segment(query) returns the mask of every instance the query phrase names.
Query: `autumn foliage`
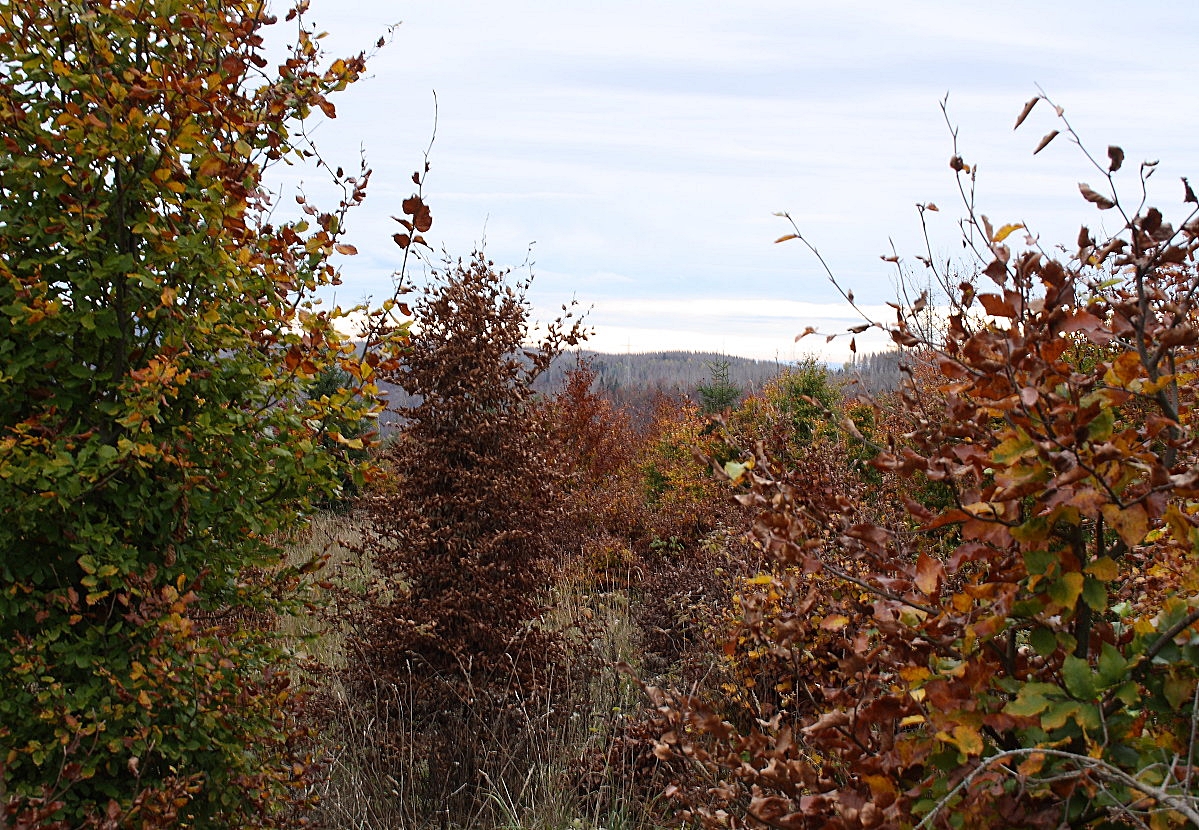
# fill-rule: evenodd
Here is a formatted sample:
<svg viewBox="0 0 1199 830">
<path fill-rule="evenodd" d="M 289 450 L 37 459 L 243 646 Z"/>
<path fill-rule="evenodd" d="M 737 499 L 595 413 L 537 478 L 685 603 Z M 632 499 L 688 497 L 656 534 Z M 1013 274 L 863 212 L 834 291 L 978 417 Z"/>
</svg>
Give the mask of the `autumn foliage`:
<svg viewBox="0 0 1199 830">
<path fill-rule="evenodd" d="M 917 329 L 924 300 L 886 326 L 899 346 L 924 351 L 903 389 L 878 411 L 879 422 L 906 424 L 906 430 L 875 439 L 881 485 L 856 484 L 823 455 L 780 467 L 765 451 L 729 470 L 748 490 L 740 499 L 759 510 L 755 532 L 775 566 L 744 593 L 728 654 L 760 663 L 752 682 L 770 682 L 770 693 L 754 699 L 756 721 L 737 726 L 723 703 L 652 690 L 665 726 L 657 753 L 706 769 L 719 784 L 673 790 L 687 815 L 705 826 L 790 827 L 1168 827 L 1195 822 L 1197 651 L 1197 437 L 1191 428 L 1197 339 L 1194 300 L 1199 274 L 1192 261 L 1199 233 L 1193 209 L 1175 227 L 1155 208 L 1122 203 L 1116 184 L 1124 153 L 1113 147 L 1100 168 L 1109 196 L 1082 185 L 1083 198 L 1119 218 L 1117 233 L 1097 240 L 1085 226 L 1071 257 L 1050 257 L 1033 238 L 1013 250 L 1020 224 L 995 227 L 968 204 L 966 221 L 979 244 L 979 279 L 952 284 L 944 340 L 930 340 Z M 849 418 L 841 418 L 842 435 L 866 438 Z M 954 153 L 956 175 L 971 176 L 971 167 Z M 1149 163 L 1140 168 L 1140 185 L 1153 171 Z M 1184 179 L 1184 202 L 1196 202 Z"/>
<path fill-rule="evenodd" d="M 1083 227 L 1069 250 L 1046 247 L 1021 221 L 994 225 L 973 203 L 975 168 L 954 147 L 950 165 L 964 195 L 964 244 L 975 260 L 951 273 L 919 256 L 946 299 L 897 303 L 895 321 L 866 320 L 846 334 L 883 328 L 905 354 L 901 388 L 864 396 L 812 361 L 790 368 L 743 401 L 718 362 L 697 406 L 681 395 L 659 395 L 642 419 L 596 391 L 595 374 L 581 364 L 558 391 L 537 393 L 532 382 L 585 333 L 568 309 L 533 341 L 528 287 L 479 253 L 441 265 L 412 307 L 400 302 L 407 265 L 429 250 L 423 167 L 399 212 L 400 280 L 351 344 L 315 296 L 339 281 L 345 219 L 364 198 L 370 170 L 326 169 L 342 198 L 330 212 L 299 196 L 296 220 L 278 220 L 262 181 L 270 164 L 318 158 L 304 124 L 365 71 L 366 56 L 327 61 L 300 5 L 286 15 L 296 42 L 274 70 L 264 58 L 262 28 L 274 21 L 260 2 L 12 3 L 0 10 L 0 538 L 0 828 L 296 826 L 332 779 L 326 767 L 350 736 L 367 743 L 355 772 L 394 782 L 406 763 L 404 815 L 421 824 L 517 823 L 517 793 L 544 779 L 599 819 L 753 828 L 1010 827 L 1165 828 L 1199 824 L 1199 435 L 1194 426 L 1199 385 L 1199 200 L 1183 178 L 1178 212 L 1148 206 L 1149 162 L 1130 175 L 1122 149 L 1090 155 L 1063 115 L 1035 147 L 1072 139 L 1101 179 L 1078 190 L 1111 231 Z M 344 509 L 357 569 L 323 573 L 329 551 L 289 564 L 284 549 L 319 507 Z M 304 662 L 315 691 L 297 682 L 300 646 L 281 629 L 317 617 L 339 659 Z M 388 443 L 377 441 L 382 379 L 413 395 Z M 640 683 L 651 704 L 642 712 L 594 711 Z M 329 714 L 369 715 L 338 732 Z M 608 655 L 616 622 L 634 632 Z M 1018 128 L 1046 101 L 1038 95 L 1018 115 Z"/>
<path fill-rule="evenodd" d="M 280 543 L 320 499 L 335 496 L 344 477 L 362 478 L 318 440 L 327 416 L 352 425 L 377 408 L 369 368 L 392 360 L 398 344 L 371 344 L 369 361 L 354 357 L 328 314 L 312 305 L 316 289 L 339 280 L 332 256 L 353 251 L 339 241 L 345 214 L 364 197 L 367 174 L 335 177 L 345 197 L 336 211 L 323 212 L 301 199 L 305 220 L 273 224 L 262 178 L 268 164 L 312 155 L 301 131 L 310 112 L 336 115 L 329 97 L 360 77 L 364 56 L 327 62 L 315 34 L 293 11 L 296 43 L 277 70 L 267 71 L 261 30 L 272 21 L 261 3 L 217 0 L 186 4 L 111 1 L 82 4 L 17 2 L 0 9 L 0 336 L 4 392 L 0 405 L 0 754 L 0 826 L 262 826 L 283 823 L 310 768 L 298 746 L 288 657 L 271 631 L 302 575 L 281 565 Z M 355 393 L 312 400 L 301 393 L 309 378 L 343 362 Z"/>
</svg>

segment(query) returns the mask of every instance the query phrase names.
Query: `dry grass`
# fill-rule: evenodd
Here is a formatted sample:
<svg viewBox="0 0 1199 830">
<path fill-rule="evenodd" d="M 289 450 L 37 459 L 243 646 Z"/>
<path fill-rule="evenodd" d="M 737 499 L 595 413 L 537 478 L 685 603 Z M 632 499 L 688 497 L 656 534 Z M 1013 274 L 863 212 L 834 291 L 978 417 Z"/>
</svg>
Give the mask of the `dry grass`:
<svg viewBox="0 0 1199 830">
<path fill-rule="evenodd" d="M 570 678 L 551 678 L 552 693 L 516 707 L 505 718 L 484 722 L 464 703 L 451 725 L 420 723 L 415 713 L 421 710 L 410 696 L 417 683 L 377 684 L 369 694 L 351 694 L 338 673 L 354 659 L 346 631 L 333 621 L 315 615 L 286 622 L 310 666 L 320 716 L 316 752 L 325 774 L 310 794 L 320 799 L 308 821 L 315 827 L 411 830 L 469 827 L 520 830 L 643 830 L 650 827 L 640 795 L 629 786 L 627 769 L 612 769 L 607 743 L 625 730 L 627 718 L 641 706 L 640 689 L 615 665 L 624 663 L 636 666 L 638 631 L 631 617 L 627 592 L 613 584 L 594 586 L 565 569 L 557 575 L 545 624 L 571 632 L 596 668 L 585 683 L 572 688 Z M 328 553 L 328 564 L 320 575 L 351 593 L 364 591 L 372 579 L 370 565 L 352 550 L 362 536 L 349 516 L 325 515 L 314 520 L 309 536 L 293 546 L 293 563 Z M 462 784 L 429 781 L 429 768 L 416 748 L 430 741 L 431 729 L 478 736 L 462 761 L 478 773 L 474 788 L 483 798 L 465 799 Z M 380 746 L 380 736 L 389 736 L 389 746 Z"/>
</svg>

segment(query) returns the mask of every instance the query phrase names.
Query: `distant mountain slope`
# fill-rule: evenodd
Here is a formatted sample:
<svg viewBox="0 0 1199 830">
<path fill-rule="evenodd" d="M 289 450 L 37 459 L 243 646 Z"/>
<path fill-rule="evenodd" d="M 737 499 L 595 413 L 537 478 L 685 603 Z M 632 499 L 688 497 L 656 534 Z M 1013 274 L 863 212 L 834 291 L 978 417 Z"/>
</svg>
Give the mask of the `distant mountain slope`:
<svg viewBox="0 0 1199 830">
<path fill-rule="evenodd" d="M 589 361 L 597 376 L 596 383 L 602 391 L 631 387 L 654 388 L 692 394 L 698 385 L 711 381 L 713 364 L 728 362 L 729 381 L 746 392 L 756 391 L 767 381 L 779 373 L 784 364 L 773 361 L 762 361 L 713 353 L 675 351 L 615 354 L 582 350 L 561 355 L 537 384 L 540 388 L 555 389 L 561 386 L 563 376 L 581 360 Z"/>
<path fill-rule="evenodd" d="M 751 359 L 710 352 L 673 351 L 617 354 L 578 350 L 561 354 L 535 384 L 535 388 L 550 394 L 562 388 L 566 374 L 581 361 L 587 361 L 595 371 L 598 391 L 619 402 L 637 401 L 636 408 L 648 407 L 654 392 L 685 396 L 698 401 L 697 387 L 712 381 L 713 366 L 723 362 L 728 363 L 728 380 L 745 394 L 752 394 L 787 367 L 786 363 Z M 828 368 L 834 377 L 846 383 L 847 394 L 854 395 L 894 388 L 899 382 L 899 352 L 889 352 L 859 357 L 857 364 Z M 415 401 L 397 384 L 381 383 L 393 408 L 407 405 Z M 390 411 L 380 420 L 385 429 L 398 424 L 398 417 Z"/>
</svg>

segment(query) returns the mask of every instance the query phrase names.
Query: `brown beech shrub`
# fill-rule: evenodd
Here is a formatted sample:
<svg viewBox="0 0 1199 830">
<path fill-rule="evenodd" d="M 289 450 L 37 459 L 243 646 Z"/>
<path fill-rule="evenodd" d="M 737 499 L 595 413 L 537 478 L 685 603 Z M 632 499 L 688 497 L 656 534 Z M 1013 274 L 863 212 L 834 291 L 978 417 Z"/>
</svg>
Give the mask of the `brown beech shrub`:
<svg viewBox="0 0 1199 830">
<path fill-rule="evenodd" d="M 404 367 L 393 380 L 421 401 L 401 411 L 406 427 L 380 461 L 391 477 L 361 502 L 367 524 L 364 546 L 376 573 L 364 603 L 351 615 L 357 659 L 349 672 L 363 696 L 380 687 L 406 689 L 405 698 L 413 702 L 403 738 L 409 745 L 392 749 L 423 757 L 427 768 L 421 797 L 431 807 L 469 815 L 483 788 L 502 785 L 496 777 L 525 775 L 519 759 L 546 739 L 533 726 L 551 727 L 552 693 L 568 686 L 571 662 L 564 639 L 541 623 L 551 561 L 563 548 L 557 533 L 566 512 L 567 468 L 552 454 L 551 428 L 535 404 L 531 383 L 563 346 L 581 340 L 581 326 L 555 321 L 535 347 L 526 347 L 528 327 L 527 281 L 513 284 L 479 252 L 467 259 L 448 263 L 415 305 L 416 330 Z M 389 735 L 378 736 L 386 757 Z"/>
</svg>

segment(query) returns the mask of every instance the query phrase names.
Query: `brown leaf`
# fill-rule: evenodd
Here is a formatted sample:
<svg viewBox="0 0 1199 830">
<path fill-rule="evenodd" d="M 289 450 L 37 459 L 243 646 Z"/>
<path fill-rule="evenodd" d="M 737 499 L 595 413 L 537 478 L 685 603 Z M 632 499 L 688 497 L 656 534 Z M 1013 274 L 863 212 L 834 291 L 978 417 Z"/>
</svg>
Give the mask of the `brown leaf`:
<svg viewBox="0 0 1199 830">
<path fill-rule="evenodd" d="M 393 239 L 400 248 L 407 249 L 411 242 L 411 237 L 407 234 L 397 234 L 399 233 L 393 235 Z"/>
<path fill-rule="evenodd" d="M 1042 150 L 1049 145 L 1056 136 L 1059 135 L 1059 131 L 1055 129 L 1044 136 L 1040 141 L 1034 150 L 1034 156 Z"/>
<path fill-rule="evenodd" d="M 799 238 L 799 234 L 793 233 L 788 234 L 784 235 L 775 240 L 776 244 Z"/>
<path fill-rule="evenodd" d="M 423 206 L 423 202 L 419 196 L 414 195 L 405 199 L 402 203 L 402 209 L 404 213 L 411 215 L 415 215 L 418 210 Z"/>
<path fill-rule="evenodd" d="M 1013 129 L 1017 129 L 1024 121 L 1031 112 L 1040 99 L 1040 95 L 1034 97 L 1025 103 L 1018 117 Z"/>
<path fill-rule="evenodd" d="M 1182 177 L 1182 181 L 1184 185 L 1184 203 L 1199 203 L 1199 199 L 1197 199 L 1194 192 L 1189 184 L 1187 177 Z"/>
<path fill-rule="evenodd" d="M 1125 156 L 1124 152 L 1119 146 L 1111 145 L 1107 150 L 1110 161 L 1109 172 L 1114 172 L 1120 169 L 1123 163 Z"/>
<path fill-rule="evenodd" d="M 998 295 L 988 293 L 978 294 L 978 299 L 988 314 L 992 316 L 1013 319 L 1017 316 L 1014 307 Z"/>
<path fill-rule="evenodd" d="M 1084 198 L 1089 202 L 1094 203 L 1101 210 L 1105 210 L 1115 207 L 1115 202 L 1094 190 L 1087 183 L 1079 183 L 1079 189 Z"/>
<path fill-rule="evenodd" d="M 335 251 L 340 254 L 352 256 L 358 253 L 356 247 L 350 244 L 339 243 L 334 246 Z"/>
<path fill-rule="evenodd" d="M 937 593 L 939 583 L 943 574 L 943 567 L 941 563 L 921 550 L 917 561 L 915 583 L 917 588 L 927 596 L 932 597 Z"/>
<path fill-rule="evenodd" d="M 414 223 L 417 231 L 423 233 L 429 231 L 432 225 L 432 221 L 430 209 L 425 205 L 422 204 L 416 212 L 414 216 Z"/>
<path fill-rule="evenodd" d="M 846 536 L 862 541 L 868 546 L 880 552 L 884 552 L 891 535 L 884 529 L 867 522 L 854 524 L 846 533 Z"/>
</svg>

